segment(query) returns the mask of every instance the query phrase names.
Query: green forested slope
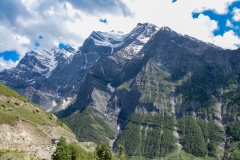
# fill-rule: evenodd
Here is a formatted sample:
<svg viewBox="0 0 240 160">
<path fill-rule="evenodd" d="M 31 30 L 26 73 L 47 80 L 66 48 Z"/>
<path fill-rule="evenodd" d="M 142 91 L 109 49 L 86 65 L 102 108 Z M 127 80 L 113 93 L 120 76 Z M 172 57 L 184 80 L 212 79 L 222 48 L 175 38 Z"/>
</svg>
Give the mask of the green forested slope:
<svg viewBox="0 0 240 160">
<path fill-rule="evenodd" d="M 173 135 L 174 124 L 174 120 L 171 116 L 167 115 L 157 114 L 133 114 L 130 119 L 124 131 L 118 136 L 116 143 L 124 145 L 126 147 L 126 151 L 129 156 L 142 156 L 148 158 L 163 157 L 174 151 L 176 147 L 175 144 L 176 139 Z"/>
<path fill-rule="evenodd" d="M 78 140 L 81 142 L 88 142 L 88 141 L 97 143 L 98 144 L 102 143 L 100 142 L 108 141 L 108 139 L 113 139 L 115 136 L 115 134 L 111 129 L 103 120 L 88 113 L 77 113 L 67 118 L 63 118 L 62 121 L 68 125 L 73 131 L 76 135 Z"/>
</svg>

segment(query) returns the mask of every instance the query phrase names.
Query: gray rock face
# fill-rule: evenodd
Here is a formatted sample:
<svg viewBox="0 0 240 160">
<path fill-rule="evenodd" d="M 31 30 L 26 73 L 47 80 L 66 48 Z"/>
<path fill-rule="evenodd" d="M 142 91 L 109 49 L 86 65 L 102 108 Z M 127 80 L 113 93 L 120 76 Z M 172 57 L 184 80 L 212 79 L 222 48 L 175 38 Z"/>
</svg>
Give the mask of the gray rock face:
<svg viewBox="0 0 240 160">
<path fill-rule="evenodd" d="M 170 110 L 178 116 L 185 115 L 185 110 L 194 109 L 201 107 L 198 101 L 183 101 L 180 93 L 182 88 L 177 85 L 183 79 L 192 76 L 198 72 L 207 72 L 208 75 L 217 72 L 213 69 L 220 67 L 223 71 L 223 76 L 227 77 L 230 74 L 239 72 L 239 69 L 232 67 L 233 56 L 229 54 L 225 57 L 225 51 L 221 48 L 208 43 L 203 42 L 189 36 L 179 34 L 166 27 L 159 28 L 151 24 L 146 23 L 142 24 L 139 23 L 130 33 L 126 34 L 119 32 L 93 32 L 85 41 L 83 45 L 76 50 L 71 47 L 64 49 L 55 48 L 49 51 L 44 50 L 40 52 L 33 51 L 26 54 L 16 67 L 9 70 L 5 70 L 0 73 L 0 81 L 23 94 L 46 110 L 55 112 L 66 108 L 71 105 L 70 109 L 65 111 L 66 115 L 77 110 L 83 110 L 90 105 L 101 103 L 97 97 L 93 92 L 105 91 L 109 99 L 101 104 L 107 104 L 104 113 L 102 109 L 98 109 L 105 114 L 108 109 L 112 111 L 119 109 L 119 114 L 117 119 L 120 121 L 126 121 L 131 114 L 136 111 L 159 111 Z M 148 74 L 165 79 L 168 87 L 167 91 L 162 92 L 161 83 L 158 78 L 153 80 L 145 76 Z M 169 109 L 168 104 L 175 105 L 181 105 L 180 109 L 176 108 Z M 159 96 L 162 95 L 162 99 L 158 100 L 154 99 L 154 96 Z M 209 78 L 208 81 L 214 84 L 214 78 Z M 156 87 L 154 92 L 146 87 Z M 128 103 L 127 96 L 134 100 Z M 215 92 L 213 87 L 211 92 Z M 211 73 L 208 73 L 210 67 Z M 129 89 L 125 90 L 126 86 Z M 122 115 L 125 118 L 121 119 Z"/>
<path fill-rule="evenodd" d="M 225 50 L 215 45 L 203 42 L 189 36 L 179 34 L 166 27 L 159 28 L 151 24 L 146 23 L 142 24 L 139 23 L 130 33 L 126 34 L 119 32 L 93 32 L 77 50 L 70 47 L 66 49 L 60 49 L 56 48 L 50 51 L 37 52 L 33 51 L 26 54 L 16 67 L 11 69 L 0 72 L 0 81 L 18 91 L 48 111 L 54 112 L 61 118 L 71 118 L 79 112 L 85 113 L 89 115 L 101 118 L 116 134 L 121 134 L 129 122 L 129 119 L 133 113 L 140 113 L 141 116 L 147 113 L 171 116 L 176 119 L 189 116 L 207 121 L 213 121 L 222 127 L 230 122 L 234 122 L 239 121 L 240 113 L 239 109 L 240 87 L 239 79 L 240 71 L 240 50 Z M 174 134 L 178 139 L 177 127 L 175 126 Z M 68 123 L 73 123 L 72 119 Z M 147 126 L 141 126 L 142 129 Z"/>
<path fill-rule="evenodd" d="M 143 38 L 148 38 L 155 32 L 157 27 L 149 24 L 143 24 L 145 25 L 140 25 L 129 34 L 124 34 L 121 32 L 93 32 L 86 40 L 81 47 L 76 50 L 69 46 L 68 48 L 64 49 L 55 48 L 49 51 L 45 50 L 39 52 L 35 51 L 28 52 L 23 59 L 21 59 L 18 65 L 11 69 L 0 72 L 0 81 L 12 88 L 21 93 L 34 102 L 38 104 L 47 111 L 56 111 L 64 109 L 75 101 L 80 85 L 84 80 L 90 68 L 97 64 L 104 63 L 108 57 L 112 55 L 122 48 L 127 48 L 131 44 L 129 48 L 132 51 L 125 52 L 126 56 L 131 55 L 127 53 L 132 52 L 133 55 L 137 53 L 134 49 L 133 45 L 138 45 L 138 49 L 143 46 L 146 39 Z M 100 68 L 103 74 L 104 72 L 101 66 Z M 144 42 L 140 42 L 137 38 Z"/>
<path fill-rule="evenodd" d="M 226 50 L 212 44 L 203 42 L 189 36 L 179 34 L 166 27 L 158 28 L 150 24 L 139 24 L 133 31 L 126 36 L 125 41 L 120 48 L 100 61 L 94 64 L 90 69 L 80 87 L 76 101 L 73 105 L 59 114 L 60 117 L 66 117 L 78 110 L 83 111 L 89 107 L 95 108 L 99 116 L 115 130 L 119 126 L 123 129 L 132 113 L 167 113 L 171 114 L 176 118 L 186 116 L 192 116 L 207 120 L 214 120 L 223 126 L 228 120 L 223 117 L 223 112 L 227 107 L 222 104 L 223 95 L 216 95 L 219 89 L 226 87 L 226 83 L 231 75 L 240 73 L 239 67 L 237 62 L 239 59 L 239 50 L 234 51 Z M 201 110 L 211 106 L 216 108 L 214 112 L 204 113 Z"/>
<path fill-rule="evenodd" d="M 2 71 L 0 74 L 0 78 L 2 82 L 14 89 L 23 94 L 31 100 L 38 104 L 47 110 L 51 107 L 54 101 L 53 100 L 57 98 L 56 94 L 58 93 L 56 87 L 52 87 L 47 89 L 45 88 L 45 84 L 51 83 L 56 85 L 62 85 L 63 87 L 64 82 L 59 84 L 54 83 L 51 78 L 55 76 L 55 70 L 58 68 L 62 68 L 68 64 L 71 60 L 75 53 L 73 48 L 69 47 L 69 48 L 65 50 L 57 48 L 55 48 L 49 51 L 44 50 L 40 52 L 34 51 L 26 53 L 25 57 L 21 60 L 17 66 L 11 69 Z"/>
</svg>

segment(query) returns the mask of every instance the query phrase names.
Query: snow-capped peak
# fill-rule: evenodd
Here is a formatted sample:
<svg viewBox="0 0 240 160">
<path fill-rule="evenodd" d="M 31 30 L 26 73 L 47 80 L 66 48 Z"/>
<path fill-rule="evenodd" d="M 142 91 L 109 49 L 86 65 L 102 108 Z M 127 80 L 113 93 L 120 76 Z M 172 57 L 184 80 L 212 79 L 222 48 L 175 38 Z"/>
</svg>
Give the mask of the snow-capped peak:
<svg viewBox="0 0 240 160">
<path fill-rule="evenodd" d="M 55 58 L 55 53 L 56 53 L 54 49 L 53 49 L 49 51 L 43 50 L 41 52 L 37 52 L 37 54 L 35 56 L 42 64 L 48 68 L 49 68 L 47 75 L 46 73 L 46 78 L 48 78 L 51 74 L 51 73 L 56 67 L 58 63 Z"/>
<path fill-rule="evenodd" d="M 92 32 L 92 33 L 89 38 L 93 39 L 95 44 L 95 45 L 100 46 L 108 46 L 114 48 L 122 46 L 122 43 L 123 45 L 125 38 L 129 35 L 119 31 L 116 32 L 114 31 L 106 32 L 99 32 L 101 31 L 94 32 L 96 31 Z"/>
<path fill-rule="evenodd" d="M 128 46 L 124 49 L 127 51 L 126 54 L 122 55 L 122 57 L 127 59 L 131 59 L 136 55 L 137 55 L 142 48 L 143 48 L 144 44 L 146 44 L 151 38 L 159 29 L 158 27 L 152 24 L 148 23 L 138 23 L 137 27 L 134 28 L 129 34 L 129 38 L 134 39 L 136 39 Z M 143 57 L 144 56 L 143 54 L 139 55 L 139 56 Z"/>
<path fill-rule="evenodd" d="M 161 30 L 172 31 L 168 26 L 164 26 L 159 29 Z"/>
<path fill-rule="evenodd" d="M 36 51 L 28 52 L 27 55 L 29 56 L 33 56 L 39 61 L 35 62 L 30 62 L 28 63 L 32 63 L 32 70 L 39 73 L 46 73 L 46 78 L 49 78 L 53 70 L 57 67 L 58 63 L 59 60 L 63 58 L 64 59 L 71 59 L 72 55 L 76 52 L 74 48 L 70 47 L 69 47 L 65 49 L 61 49 L 57 47 L 55 47 L 50 50 L 48 50 L 44 49 L 40 51 Z M 40 65 L 39 63 L 40 61 Z M 47 70 L 47 74 L 46 72 Z"/>
<path fill-rule="evenodd" d="M 54 52 L 54 54 L 62 54 L 67 57 L 69 57 L 73 55 L 74 53 L 75 55 L 76 49 L 72 48 L 74 47 L 69 46 L 68 47 L 63 49 L 64 48 L 60 48 L 56 47 L 50 50 Z"/>
<path fill-rule="evenodd" d="M 145 43 L 149 40 L 151 36 L 155 34 L 159 29 L 158 27 L 152 24 L 148 23 L 138 23 L 136 27 L 129 33 L 130 38 L 135 37 L 139 40 L 143 42 L 144 43 Z"/>
</svg>

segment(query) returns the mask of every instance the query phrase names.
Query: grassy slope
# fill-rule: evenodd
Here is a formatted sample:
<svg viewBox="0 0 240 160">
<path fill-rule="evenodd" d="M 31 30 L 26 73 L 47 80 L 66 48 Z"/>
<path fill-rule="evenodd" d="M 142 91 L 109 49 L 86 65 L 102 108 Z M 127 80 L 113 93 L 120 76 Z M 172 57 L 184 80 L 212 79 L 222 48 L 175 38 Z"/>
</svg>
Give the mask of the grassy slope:
<svg viewBox="0 0 240 160">
<path fill-rule="evenodd" d="M 7 123 L 7 124 L 11 124 L 15 125 L 18 120 L 22 120 L 30 123 L 33 125 L 43 125 L 58 126 L 62 126 L 62 127 L 70 132 L 72 132 L 66 125 L 59 120 L 55 118 L 52 114 L 46 112 L 38 106 L 35 104 L 31 102 L 26 98 L 18 93 L 7 87 L 4 84 L 0 83 L 0 124 Z"/>
<path fill-rule="evenodd" d="M 65 130 L 72 135 L 74 135 L 72 131 L 62 122 L 55 117 L 55 116 L 51 114 L 46 112 L 38 106 L 35 104 L 31 102 L 26 98 L 13 90 L 4 85 L 5 84 L 0 83 L 0 125 L 3 124 L 7 124 L 14 125 L 18 123 L 19 120 L 24 121 L 30 124 L 36 128 L 35 132 L 36 130 L 37 135 L 46 137 L 46 133 L 37 127 L 43 125 L 44 125 L 56 127 L 60 126 L 61 127 Z M 29 156 L 24 152 L 20 151 L 2 150 L 0 150 L 0 160 L 1 158 L 5 159 L 13 157 L 16 159 L 24 159 L 23 157 Z M 32 157 L 33 159 L 37 159 L 36 157 Z M 61 134 L 60 132 L 59 135 Z"/>
</svg>

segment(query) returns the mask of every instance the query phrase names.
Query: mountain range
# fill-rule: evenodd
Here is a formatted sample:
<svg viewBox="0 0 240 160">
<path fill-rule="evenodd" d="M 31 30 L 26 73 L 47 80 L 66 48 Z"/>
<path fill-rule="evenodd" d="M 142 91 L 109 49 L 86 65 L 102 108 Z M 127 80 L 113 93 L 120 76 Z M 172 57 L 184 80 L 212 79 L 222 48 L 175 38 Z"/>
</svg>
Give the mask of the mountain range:
<svg viewBox="0 0 240 160">
<path fill-rule="evenodd" d="M 105 141 L 111 142 L 114 151 L 120 143 L 125 146 L 128 156 L 133 157 L 141 157 L 152 159 L 162 157 L 168 159 L 235 159 L 240 156 L 240 127 L 239 123 L 240 117 L 240 87 L 239 83 L 240 67 L 240 49 L 234 50 L 227 50 L 209 43 L 204 42 L 189 36 L 180 34 L 167 27 L 160 27 L 147 23 L 139 24 L 128 34 L 114 31 L 108 32 L 94 31 L 84 42 L 81 46 L 76 49 L 70 46 L 64 49 L 54 48 L 50 50 L 34 51 L 28 52 L 20 61 L 16 67 L 0 72 L 0 81 L 22 94 L 32 101 L 40 105 L 43 109 L 56 115 L 72 129 L 79 141 L 91 141 L 98 143 Z"/>
</svg>

